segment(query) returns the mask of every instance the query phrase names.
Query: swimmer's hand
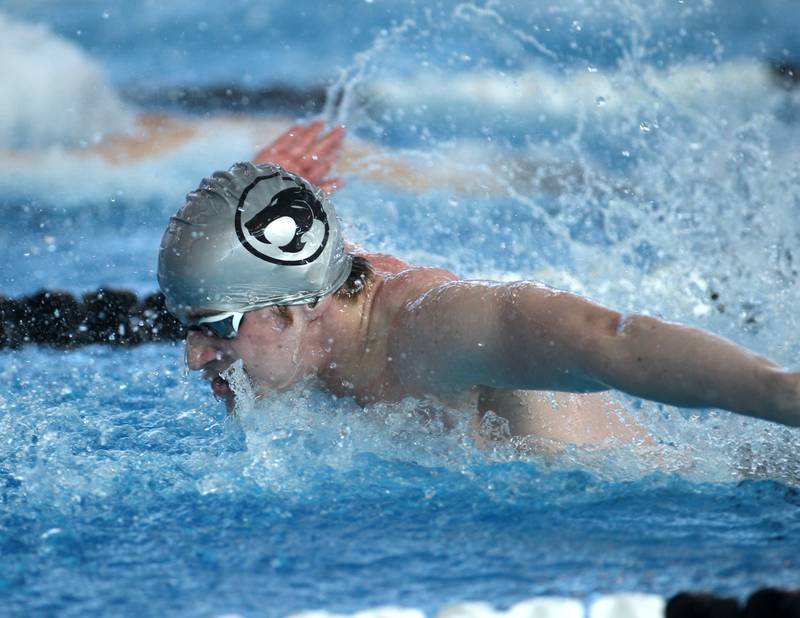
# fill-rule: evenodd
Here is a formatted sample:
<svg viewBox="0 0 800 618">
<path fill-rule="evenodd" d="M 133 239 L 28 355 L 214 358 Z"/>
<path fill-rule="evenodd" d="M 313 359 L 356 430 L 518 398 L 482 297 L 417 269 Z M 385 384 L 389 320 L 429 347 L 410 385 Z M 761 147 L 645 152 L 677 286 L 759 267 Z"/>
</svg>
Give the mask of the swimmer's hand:
<svg viewBox="0 0 800 618">
<path fill-rule="evenodd" d="M 277 163 L 287 170 L 299 175 L 330 194 L 342 186 L 340 178 L 327 178 L 328 174 L 338 158 L 345 133 L 344 127 L 336 127 L 326 133 L 323 132 L 324 124 L 321 120 L 307 126 L 297 125 L 288 129 L 271 144 L 256 154 L 253 159 L 253 163 Z"/>
</svg>

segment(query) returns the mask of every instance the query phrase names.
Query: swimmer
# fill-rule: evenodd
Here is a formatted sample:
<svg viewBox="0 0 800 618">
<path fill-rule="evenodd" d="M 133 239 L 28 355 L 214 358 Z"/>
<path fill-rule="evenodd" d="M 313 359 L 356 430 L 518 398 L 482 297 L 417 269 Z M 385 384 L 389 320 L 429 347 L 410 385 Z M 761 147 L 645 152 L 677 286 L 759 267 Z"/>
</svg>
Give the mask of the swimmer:
<svg viewBox="0 0 800 618">
<path fill-rule="evenodd" d="M 260 398 L 311 378 L 338 396 L 351 397 L 362 405 L 411 397 L 435 400 L 455 408 L 476 410 L 475 419 L 490 410 L 508 421 L 511 432 L 559 442 L 601 444 L 613 440 L 640 440 L 644 430 L 627 420 L 607 392 L 613 388 L 638 397 L 676 406 L 722 409 L 791 426 L 800 426 L 800 376 L 711 333 L 642 315 L 625 314 L 532 281 L 505 283 L 460 280 L 447 270 L 413 266 L 389 255 L 360 252 L 345 243 L 329 195 L 340 183 L 328 175 L 342 146 L 343 130 L 326 133 L 316 124 L 291 129 L 249 163 L 240 163 L 203 181 L 169 223 L 160 247 L 158 277 L 169 310 L 190 329 L 186 344 L 187 364 L 211 382 L 212 391 L 233 409 L 234 393 L 220 373 L 239 359 Z"/>
</svg>

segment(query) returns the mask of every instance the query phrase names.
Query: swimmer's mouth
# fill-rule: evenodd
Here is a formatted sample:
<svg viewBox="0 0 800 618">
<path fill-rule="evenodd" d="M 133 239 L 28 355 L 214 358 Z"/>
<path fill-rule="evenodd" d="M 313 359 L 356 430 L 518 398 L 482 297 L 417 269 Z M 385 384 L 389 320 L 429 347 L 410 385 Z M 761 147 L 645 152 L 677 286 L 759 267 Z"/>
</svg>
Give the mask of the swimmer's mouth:
<svg viewBox="0 0 800 618">
<path fill-rule="evenodd" d="M 210 382 L 211 389 L 213 394 L 218 400 L 222 400 L 229 404 L 233 402 L 235 395 L 229 383 L 220 375 L 218 370 L 207 369 L 203 371 L 203 378 Z"/>
<path fill-rule="evenodd" d="M 226 400 L 234 396 L 234 394 L 229 384 L 225 379 L 218 375 L 211 380 L 211 388 L 215 397 Z"/>
</svg>

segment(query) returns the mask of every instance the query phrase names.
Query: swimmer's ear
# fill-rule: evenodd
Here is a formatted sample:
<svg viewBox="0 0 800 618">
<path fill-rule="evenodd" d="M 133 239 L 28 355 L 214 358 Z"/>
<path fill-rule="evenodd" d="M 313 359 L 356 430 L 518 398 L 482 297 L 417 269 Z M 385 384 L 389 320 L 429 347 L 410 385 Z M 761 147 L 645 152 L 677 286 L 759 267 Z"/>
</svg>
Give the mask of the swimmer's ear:
<svg viewBox="0 0 800 618">
<path fill-rule="evenodd" d="M 290 307 L 286 305 L 275 305 L 270 308 L 274 315 L 278 317 L 282 321 L 289 325 L 293 322 L 293 317 L 292 312 Z"/>
<path fill-rule="evenodd" d="M 275 305 L 273 309 L 278 316 L 286 319 L 290 319 L 291 317 L 289 306 L 285 305 Z"/>
</svg>

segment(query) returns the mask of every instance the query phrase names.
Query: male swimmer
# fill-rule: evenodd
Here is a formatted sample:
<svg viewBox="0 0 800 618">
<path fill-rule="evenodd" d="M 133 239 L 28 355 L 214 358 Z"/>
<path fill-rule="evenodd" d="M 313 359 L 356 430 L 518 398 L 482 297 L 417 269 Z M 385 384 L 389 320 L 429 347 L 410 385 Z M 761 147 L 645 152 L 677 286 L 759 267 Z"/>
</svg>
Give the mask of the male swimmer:
<svg viewBox="0 0 800 618">
<path fill-rule="evenodd" d="M 260 397 L 311 377 L 339 396 L 350 396 L 360 403 L 432 398 L 460 409 L 489 410 L 508 420 L 512 433 L 571 443 L 598 443 L 641 436 L 641 428 L 625 422 L 606 391 L 613 388 L 635 396 L 677 406 L 718 408 L 792 426 L 800 426 L 800 376 L 711 333 L 640 315 L 624 314 L 531 281 L 508 283 L 461 280 L 443 269 L 414 267 L 388 255 L 354 252 L 344 241 L 329 195 L 339 182 L 327 177 L 342 143 L 342 129 L 325 134 L 319 123 L 291 129 L 249 163 L 241 163 L 205 179 L 170 222 L 160 247 L 158 277 L 168 307 L 190 330 L 186 343 L 189 368 L 202 371 L 216 395 L 233 407 L 234 394 L 220 373 L 239 359 Z"/>
</svg>

